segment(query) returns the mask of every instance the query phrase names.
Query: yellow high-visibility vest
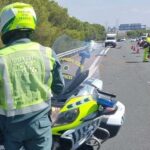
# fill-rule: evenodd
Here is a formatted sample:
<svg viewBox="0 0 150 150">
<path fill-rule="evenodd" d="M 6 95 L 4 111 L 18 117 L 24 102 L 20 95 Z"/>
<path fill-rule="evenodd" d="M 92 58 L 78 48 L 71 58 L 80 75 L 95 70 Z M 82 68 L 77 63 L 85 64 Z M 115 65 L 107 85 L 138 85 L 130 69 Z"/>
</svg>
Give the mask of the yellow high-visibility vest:
<svg viewBox="0 0 150 150">
<path fill-rule="evenodd" d="M 19 115 L 41 110 L 50 107 L 51 89 L 52 77 L 51 70 L 53 70 L 54 63 L 55 61 L 53 57 L 52 56 L 52 51 L 50 48 L 41 46 L 40 44 L 33 42 L 30 42 L 26 43 L 20 43 L 14 44 L 0 50 L 0 115 L 3 115 L 8 117 L 11 116 Z"/>
<path fill-rule="evenodd" d="M 150 37 L 147 37 L 146 40 L 146 42 L 150 43 Z"/>
</svg>

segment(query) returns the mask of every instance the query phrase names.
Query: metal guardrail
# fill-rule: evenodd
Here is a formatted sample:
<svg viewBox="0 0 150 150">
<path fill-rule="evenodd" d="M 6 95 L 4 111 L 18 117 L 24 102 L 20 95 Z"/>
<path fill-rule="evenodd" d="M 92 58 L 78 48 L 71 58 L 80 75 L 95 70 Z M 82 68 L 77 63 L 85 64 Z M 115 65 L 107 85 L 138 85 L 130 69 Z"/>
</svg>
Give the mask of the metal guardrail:
<svg viewBox="0 0 150 150">
<path fill-rule="evenodd" d="M 86 49 L 89 49 L 91 45 L 90 44 L 86 44 L 88 45 L 81 47 L 70 50 L 56 55 L 60 58 L 61 57 L 62 57 L 75 54 L 79 52 L 80 51 L 82 51 Z M 98 41 L 100 42 L 95 42 L 101 44 L 102 47 L 104 43 L 103 41 Z"/>
<path fill-rule="evenodd" d="M 62 57 L 74 54 L 78 52 L 86 49 L 87 48 L 89 48 L 89 45 L 88 45 L 78 48 L 67 51 L 56 55 L 59 57 Z"/>
</svg>

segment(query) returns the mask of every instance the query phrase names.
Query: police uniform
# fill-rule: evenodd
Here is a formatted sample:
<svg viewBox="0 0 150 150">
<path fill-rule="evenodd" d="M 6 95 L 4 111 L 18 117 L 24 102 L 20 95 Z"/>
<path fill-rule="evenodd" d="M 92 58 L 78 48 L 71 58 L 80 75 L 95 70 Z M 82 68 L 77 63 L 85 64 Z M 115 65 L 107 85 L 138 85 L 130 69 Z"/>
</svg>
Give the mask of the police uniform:
<svg viewBox="0 0 150 150">
<path fill-rule="evenodd" d="M 144 53 L 143 60 L 144 62 L 148 62 L 150 51 L 150 37 L 148 37 L 147 36 L 146 41 L 144 44 Z"/>
<path fill-rule="evenodd" d="M 42 46 L 38 43 L 34 42 L 27 38 L 21 38 L 21 39 L 13 41 L 0 50 L 0 130 L 3 135 L 4 141 L 4 145 L 7 150 L 19 150 L 23 146 L 28 150 L 51 150 L 52 141 L 51 124 L 48 115 L 51 105 L 51 99 L 52 93 L 59 94 L 62 90 L 64 86 L 64 81 L 61 72 L 61 67 L 59 62 L 54 51 L 47 47 Z M 20 29 L 30 27 L 35 30 L 34 18 L 35 20 L 35 14 L 33 13 L 33 9 L 30 5 L 22 3 L 15 3 L 10 5 L 3 9 L 0 15 L 1 23 L 0 21 L 1 29 L 1 33 L 6 34 L 8 29 L 13 30 L 16 28 L 16 23 L 20 24 Z M 21 20 L 20 19 L 22 15 L 28 16 L 25 21 Z M 12 22 L 9 26 L 5 20 L 9 21 L 9 24 L 12 20 Z M 29 21 L 27 25 L 26 24 L 27 21 Z M 16 20 L 14 19 L 16 16 Z"/>
</svg>

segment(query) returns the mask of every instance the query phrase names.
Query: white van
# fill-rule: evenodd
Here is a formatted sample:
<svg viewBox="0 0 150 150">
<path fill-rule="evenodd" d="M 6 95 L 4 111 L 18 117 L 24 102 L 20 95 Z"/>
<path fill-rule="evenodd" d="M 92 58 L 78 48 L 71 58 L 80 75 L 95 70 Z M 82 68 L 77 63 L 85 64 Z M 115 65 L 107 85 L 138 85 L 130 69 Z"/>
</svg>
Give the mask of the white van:
<svg viewBox="0 0 150 150">
<path fill-rule="evenodd" d="M 113 33 L 114 34 L 107 34 L 106 37 L 105 43 L 105 47 L 109 46 L 114 47 L 116 47 L 117 43 L 116 37 L 117 35 Z"/>
</svg>

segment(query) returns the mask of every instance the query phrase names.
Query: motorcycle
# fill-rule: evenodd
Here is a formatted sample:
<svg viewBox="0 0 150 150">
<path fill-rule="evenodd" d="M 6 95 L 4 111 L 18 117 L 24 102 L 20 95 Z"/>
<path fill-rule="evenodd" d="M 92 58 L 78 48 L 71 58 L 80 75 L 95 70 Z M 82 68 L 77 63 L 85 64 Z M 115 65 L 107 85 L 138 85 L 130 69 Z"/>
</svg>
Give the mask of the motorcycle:
<svg viewBox="0 0 150 150">
<path fill-rule="evenodd" d="M 58 115 L 52 115 L 53 124 L 52 127 L 53 141 L 53 146 L 52 150 L 96 150 L 100 150 L 102 143 L 103 143 L 110 138 L 116 136 L 119 131 L 120 127 L 123 125 L 125 113 L 125 106 L 119 101 L 115 100 L 116 96 L 112 94 L 108 93 L 102 91 L 103 83 L 101 80 L 93 78 L 88 78 L 88 70 L 78 74 L 69 86 L 65 90 L 62 94 L 52 99 L 53 113 L 57 110 Z"/>
<path fill-rule="evenodd" d="M 79 52 L 78 58 L 80 62 L 76 63 L 76 59 L 72 58 L 68 59 L 69 58 L 63 58 L 61 62 L 64 68 L 72 68 L 74 69 L 63 70 L 66 77 L 71 76 L 71 78 L 67 78 L 66 81 L 67 85 L 62 94 L 52 98 L 52 113 L 51 117 L 53 122 L 52 127 L 53 143 L 52 150 L 100 150 L 102 143 L 106 142 L 107 140 L 116 136 L 124 122 L 125 114 L 125 106 L 119 101 L 115 100 L 116 95 L 108 93 L 103 91 L 103 82 L 96 78 L 91 78 L 89 75 L 90 70 L 83 70 L 83 66 L 86 64 L 86 60 L 90 58 L 95 52 L 91 50 L 86 49 Z M 69 63 L 72 66 L 68 66 Z M 75 66 L 77 67 L 75 72 Z"/>
</svg>

